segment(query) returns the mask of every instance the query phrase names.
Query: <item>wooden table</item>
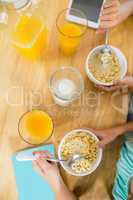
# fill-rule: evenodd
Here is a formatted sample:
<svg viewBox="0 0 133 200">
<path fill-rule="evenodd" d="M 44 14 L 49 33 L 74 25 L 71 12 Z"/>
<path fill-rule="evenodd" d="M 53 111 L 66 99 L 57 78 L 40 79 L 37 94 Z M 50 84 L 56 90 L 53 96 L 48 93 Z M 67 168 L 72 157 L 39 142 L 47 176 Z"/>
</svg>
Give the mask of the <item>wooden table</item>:
<svg viewBox="0 0 133 200">
<path fill-rule="evenodd" d="M 126 122 L 127 106 L 127 96 L 126 91 L 114 93 L 116 94 L 103 92 L 95 88 L 92 83 L 88 80 L 84 70 L 84 65 L 87 55 L 92 48 L 103 43 L 103 36 L 96 35 L 94 30 L 88 29 L 87 34 L 83 37 L 81 45 L 75 55 L 68 57 L 64 56 L 59 50 L 58 35 L 55 24 L 55 19 L 58 13 L 68 5 L 68 0 L 59 1 L 61 0 L 51 0 L 47 1 L 44 1 L 44 11 L 47 17 L 46 24 L 48 24 L 49 34 L 49 42 L 47 51 L 44 54 L 42 59 L 32 63 L 26 60 L 15 52 L 14 48 L 10 45 L 8 28 L 1 29 L 0 38 L 0 200 L 17 200 L 18 198 L 12 166 L 10 158 L 15 151 L 29 146 L 22 141 L 18 134 L 18 120 L 24 112 L 32 108 L 39 108 L 44 110 L 51 114 L 53 118 L 55 127 L 53 138 L 48 142 L 53 142 L 57 147 L 60 140 L 66 132 L 76 128 L 87 127 L 104 128 L 113 126 Z M 119 140 L 108 146 L 104 152 L 103 162 L 97 171 L 87 178 L 75 178 L 68 175 L 62 170 L 62 174 L 70 189 L 83 199 L 100 199 L 100 194 L 102 195 L 101 199 L 109 199 L 105 190 L 109 188 L 113 182 L 115 162 L 118 156 Z M 84 78 L 85 84 L 85 90 L 81 99 L 70 106 L 65 108 L 55 105 L 48 88 L 48 79 L 53 71 L 62 66 L 73 66 L 79 69 Z M 110 33 L 110 43 L 115 46 L 121 49 L 126 56 L 128 61 L 128 73 L 132 75 L 133 71 L 132 47 L 133 41 L 132 33 L 133 35 L 133 17 L 130 18 Z M 96 191 L 100 191 L 97 198 Z"/>
</svg>

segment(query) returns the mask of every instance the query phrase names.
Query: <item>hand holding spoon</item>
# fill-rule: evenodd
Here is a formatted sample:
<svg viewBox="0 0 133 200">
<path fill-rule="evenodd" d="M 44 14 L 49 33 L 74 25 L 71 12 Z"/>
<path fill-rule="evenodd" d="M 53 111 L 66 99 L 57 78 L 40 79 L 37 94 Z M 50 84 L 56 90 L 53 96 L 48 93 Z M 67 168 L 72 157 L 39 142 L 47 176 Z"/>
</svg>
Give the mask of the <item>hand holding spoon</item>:
<svg viewBox="0 0 133 200">
<path fill-rule="evenodd" d="M 51 157 L 49 158 L 44 155 L 44 156 L 41 155 L 42 160 L 43 159 L 46 159 L 48 161 L 60 163 L 61 162 L 67 162 L 70 167 L 72 164 L 73 163 L 77 160 L 79 160 L 85 157 L 86 156 L 82 156 L 78 154 L 76 154 L 74 155 L 67 160 L 55 158 L 56 157 Z M 40 156 L 39 154 L 33 155 L 28 155 L 24 152 L 21 152 L 17 153 L 16 157 L 17 161 L 23 162 L 26 161 L 31 161 L 35 160 L 40 157 Z"/>
</svg>

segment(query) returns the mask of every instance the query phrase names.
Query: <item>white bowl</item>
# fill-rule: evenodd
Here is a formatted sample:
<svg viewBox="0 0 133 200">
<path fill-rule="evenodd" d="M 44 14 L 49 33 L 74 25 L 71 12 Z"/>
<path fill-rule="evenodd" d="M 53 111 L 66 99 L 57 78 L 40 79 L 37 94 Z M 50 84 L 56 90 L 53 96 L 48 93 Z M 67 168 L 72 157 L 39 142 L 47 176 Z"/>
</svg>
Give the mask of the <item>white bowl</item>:
<svg viewBox="0 0 133 200">
<path fill-rule="evenodd" d="M 89 68 L 89 62 L 92 55 L 98 52 L 102 49 L 103 49 L 104 45 L 99 45 L 101 46 L 98 46 L 90 51 L 90 52 L 87 57 L 85 65 L 85 70 L 89 79 L 94 83 L 98 85 L 110 86 L 113 85 L 113 81 L 112 83 L 105 83 L 96 79 L 93 75 Z M 127 61 L 124 55 L 118 48 L 111 46 L 110 46 L 115 53 L 118 58 L 120 65 L 121 72 L 120 79 L 123 79 L 127 72 Z"/>
<path fill-rule="evenodd" d="M 97 157 L 95 161 L 94 161 L 90 167 L 91 168 L 87 171 L 82 173 L 77 173 L 72 170 L 65 162 L 60 162 L 61 165 L 64 169 L 65 170 L 70 174 L 74 176 L 85 176 L 90 174 L 96 170 L 96 169 L 99 165 L 102 159 L 102 150 L 100 147 L 97 152 Z M 59 159 L 62 159 L 61 154 L 61 152 L 62 146 L 68 136 L 72 135 L 79 132 L 84 132 L 90 135 L 98 142 L 99 140 L 96 135 L 88 130 L 84 129 L 76 129 L 74 130 L 73 130 L 64 136 L 59 145 L 58 151 L 58 155 Z"/>
</svg>

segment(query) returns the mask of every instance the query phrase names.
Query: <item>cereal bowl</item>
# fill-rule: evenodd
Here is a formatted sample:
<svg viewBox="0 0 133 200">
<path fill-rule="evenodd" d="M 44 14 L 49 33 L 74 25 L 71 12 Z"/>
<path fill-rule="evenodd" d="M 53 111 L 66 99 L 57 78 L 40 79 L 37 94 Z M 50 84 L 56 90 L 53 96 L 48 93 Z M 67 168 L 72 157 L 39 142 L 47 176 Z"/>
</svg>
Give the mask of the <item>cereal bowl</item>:
<svg viewBox="0 0 133 200">
<path fill-rule="evenodd" d="M 104 82 L 95 78 L 90 68 L 91 62 L 91 60 L 92 56 L 97 54 L 101 52 L 100 51 L 104 48 L 104 45 L 101 45 L 91 50 L 92 51 L 88 54 L 85 65 L 85 70 L 88 77 L 92 82 L 98 85 L 109 86 L 113 85 L 113 82 L 114 80 L 110 82 Z M 118 79 L 123 79 L 127 72 L 127 61 L 124 55 L 118 48 L 111 46 L 110 47 L 112 51 L 116 56 L 118 60 L 120 69 L 120 74 Z"/>
<path fill-rule="evenodd" d="M 96 144 L 99 140 L 95 134 L 88 130 L 84 129 L 75 129 L 77 130 L 73 130 L 64 136 L 59 145 L 58 151 L 58 155 L 59 159 L 66 159 L 64 160 L 70 159 L 73 155 L 77 154 L 84 155 L 88 155 L 85 157 L 86 158 L 79 161 L 75 161 L 71 166 L 65 161 L 66 162 L 61 161 L 60 163 L 63 168 L 70 174 L 74 176 L 85 176 L 90 174 L 94 171 L 96 170 L 100 163 L 102 158 L 102 149 L 100 148 L 96 148 Z"/>
</svg>

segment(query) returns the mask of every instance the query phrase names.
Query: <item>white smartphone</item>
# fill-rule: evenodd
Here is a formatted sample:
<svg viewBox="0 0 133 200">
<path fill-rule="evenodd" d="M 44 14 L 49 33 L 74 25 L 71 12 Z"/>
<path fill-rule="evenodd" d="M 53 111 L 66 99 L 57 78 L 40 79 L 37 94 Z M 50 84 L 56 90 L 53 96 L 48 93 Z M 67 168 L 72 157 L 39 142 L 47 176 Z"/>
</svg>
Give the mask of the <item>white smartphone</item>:
<svg viewBox="0 0 133 200">
<path fill-rule="evenodd" d="M 99 19 L 100 13 L 102 9 L 103 5 L 104 4 L 106 0 L 70 0 L 69 5 L 68 7 L 71 8 L 76 9 L 81 11 L 85 14 L 88 21 L 88 26 L 96 29 L 99 27 L 100 20 Z M 67 14 L 67 20 L 77 23 L 85 25 L 86 24 L 86 20 L 80 16 L 76 15 L 74 11 L 70 10 Z"/>
</svg>

